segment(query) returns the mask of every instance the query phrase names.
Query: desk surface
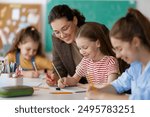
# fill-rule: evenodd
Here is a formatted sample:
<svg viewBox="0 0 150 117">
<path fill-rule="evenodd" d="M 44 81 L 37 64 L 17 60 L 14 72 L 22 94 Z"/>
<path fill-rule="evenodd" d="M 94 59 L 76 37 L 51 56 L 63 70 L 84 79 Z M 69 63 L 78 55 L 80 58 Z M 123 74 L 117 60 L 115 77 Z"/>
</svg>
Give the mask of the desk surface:
<svg viewBox="0 0 150 117">
<path fill-rule="evenodd" d="M 24 78 L 24 84 L 29 84 L 27 85 L 32 86 L 33 84 L 36 85 L 40 85 L 35 87 L 37 88 L 34 88 L 35 90 L 33 95 L 31 96 L 16 97 L 8 98 L 4 98 L 0 97 L 0 100 L 84 100 L 85 94 L 86 93 L 81 93 L 65 94 L 51 94 L 50 92 L 55 90 L 55 87 L 50 87 L 44 82 L 46 81 L 42 79 Z M 8 83 L 8 79 L 4 79 L 7 81 L 6 85 L 7 83 L 7 87 L 9 84 L 14 85 L 15 85 L 15 80 L 13 79 L 12 78 L 10 83 L 9 81 Z M 0 81 L 4 81 L 3 82 L 5 81 L 0 78 Z M 34 87 L 36 86 L 33 86 L 33 88 Z"/>
</svg>

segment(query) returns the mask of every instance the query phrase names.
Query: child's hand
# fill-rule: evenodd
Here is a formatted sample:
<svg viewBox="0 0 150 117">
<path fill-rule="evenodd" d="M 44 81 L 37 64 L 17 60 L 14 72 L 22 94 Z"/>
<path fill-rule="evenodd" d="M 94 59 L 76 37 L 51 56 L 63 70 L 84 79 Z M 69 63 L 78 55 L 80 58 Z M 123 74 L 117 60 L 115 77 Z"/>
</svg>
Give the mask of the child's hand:
<svg viewBox="0 0 150 117">
<path fill-rule="evenodd" d="M 39 72 L 35 71 L 32 72 L 32 77 L 35 78 L 39 78 L 40 74 Z"/>
<path fill-rule="evenodd" d="M 22 77 L 23 76 L 22 73 L 22 69 L 19 67 L 21 66 L 17 67 L 17 69 L 16 69 L 14 74 L 11 76 L 17 78 L 19 77 Z"/>
<path fill-rule="evenodd" d="M 63 78 L 58 80 L 58 87 L 61 88 L 65 88 L 63 87 L 67 86 L 66 80 L 67 81 L 65 77 Z"/>
<path fill-rule="evenodd" d="M 67 78 L 68 79 L 67 77 L 64 77 L 58 80 L 58 87 L 61 88 L 65 88 L 65 86 L 68 86 L 67 80 L 68 82 Z"/>
<path fill-rule="evenodd" d="M 53 86 L 56 85 L 57 81 L 57 78 L 56 78 L 54 73 L 46 73 L 46 82 L 49 86 Z"/>
</svg>

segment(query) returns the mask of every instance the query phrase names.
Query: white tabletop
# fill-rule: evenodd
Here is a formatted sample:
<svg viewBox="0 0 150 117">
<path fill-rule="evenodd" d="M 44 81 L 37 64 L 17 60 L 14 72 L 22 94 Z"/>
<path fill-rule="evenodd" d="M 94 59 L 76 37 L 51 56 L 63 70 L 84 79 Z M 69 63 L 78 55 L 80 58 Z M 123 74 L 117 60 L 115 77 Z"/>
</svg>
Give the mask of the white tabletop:
<svg viewBox="0 0 150 117">
<path fill-rule="evenodd" d="M 56 87 L 50 87 L 44 82 L 46 81 L 42 79 L 24 78 L 23 85 L 33 86 L 35 90 L 34 91 L 33 95 L 31 96 L 16 97 L 6 98 L 0 97 L 0 100 L 83 100 L 85 96 L 85 92 L 83 93 L 74 93 L 74 92 L 71 94 L 51 94 L 50 92 L 56 91 Z M 13 85 L 15 85 L 15 79 L 6 79 L 0 78 L 0 86 L 1 88 L 3 82 L 3 87 L 6 81 L 6 86 Z"/>
</svg>

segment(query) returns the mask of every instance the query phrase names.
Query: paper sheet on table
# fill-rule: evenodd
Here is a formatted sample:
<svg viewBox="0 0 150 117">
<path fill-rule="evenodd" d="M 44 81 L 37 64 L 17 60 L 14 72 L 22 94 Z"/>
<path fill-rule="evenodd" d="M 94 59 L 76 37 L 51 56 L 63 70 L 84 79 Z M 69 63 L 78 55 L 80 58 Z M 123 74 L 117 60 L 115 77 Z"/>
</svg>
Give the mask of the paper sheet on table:
<svg viewBox="0 0 150 117">
<path fill-rule="evenodd" d="M 75 93 L 79 93 L 86 92 L 86 89 L 78 87 L 66 87 L 60 90 L 62 91 L 66 91 Z"/>
<path fill-rule="evenodd" d="M 23 85 L 34 87 L 37 87 L 41 85 L 42 84 L 42 80 L 36 79 L 23 78 Z M 14 78 L 0 78 L 0 87 L 11 86 L 16 86 L 16 79 Z"/>
</svg>

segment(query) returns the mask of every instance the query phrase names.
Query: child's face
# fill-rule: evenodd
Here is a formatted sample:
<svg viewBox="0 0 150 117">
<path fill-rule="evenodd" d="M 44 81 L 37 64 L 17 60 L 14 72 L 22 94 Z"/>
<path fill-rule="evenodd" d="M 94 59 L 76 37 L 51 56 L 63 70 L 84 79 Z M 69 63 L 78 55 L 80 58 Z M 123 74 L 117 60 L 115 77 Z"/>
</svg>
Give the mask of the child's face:
<svg viewBox="0 0 150 117">
<path fill-rule="evenodd" d="M 120 40 L 115 38 L 111 37 L 111 41 L 115 54 L 116 52 L 116 57 L 119 58 L 123 59 L 125 61 L 129 64 L 137 60 L 138 59 L 137 56 L 137 51 L 135 45 L 135 43 L 134 45 L 131 41 L 131 43 Z"/>
<path fill-rule="evenodd" d="M 20 43 L 18 47 L 20 50 L 21 55 L 27 60 L 31 60 L 32 57 L 36 55 L 38 48 L 39 44 L 33 41 L 32 41 L 30 37 L 26 37 L 29 39 L 25 39 L 28 41 L 24 43 Z"/>
<path fill-rule="evenodd" d="M 100 48 L 99 50 L 100 45 L 99 41 L 94 42 L 89 40 L 89 39 L 82 37 L 80 37 L 76 39 L 76 42 L 80 52 L 83 56 L 91 59 L 94 60 L 98 59 L 98 58 L 100 54 Z"/>
</svg>

